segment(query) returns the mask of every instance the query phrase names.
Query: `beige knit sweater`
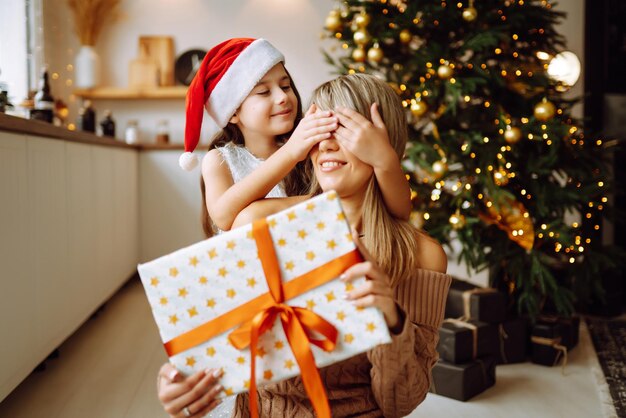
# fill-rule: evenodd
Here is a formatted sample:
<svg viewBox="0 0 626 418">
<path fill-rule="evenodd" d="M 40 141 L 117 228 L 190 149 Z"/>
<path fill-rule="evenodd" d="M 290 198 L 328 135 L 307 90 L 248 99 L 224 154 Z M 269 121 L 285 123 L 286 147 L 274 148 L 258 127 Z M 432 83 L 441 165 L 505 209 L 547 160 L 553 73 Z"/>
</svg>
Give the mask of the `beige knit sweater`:
<svg viewBox="0 0 626 418">
<path fill-rule="evenodd" d="M 392 343 L 379 346 L 370 351 L 321 369 L 320 373 L 326 389 L 333 417 L 357 416 L 362 417 L 399 417 L 407 415 L 421 403 L 427 394 L 431 381 L 431 369 L 437 360 L 438 329 L 443 319 L 446 298 L 451 279 L 449 275 L 419 269 L 413 276 L 402 281 L 395 290 L 395 299 L 406 315 L 402 332 L 392 336 Z M 259 413 L 261 417 L 315 417 L 300 377 L 294 378 L 258 389 Z M 249 417 L 248 394 L 238 395 L 233 417 Z"/>
</svg>

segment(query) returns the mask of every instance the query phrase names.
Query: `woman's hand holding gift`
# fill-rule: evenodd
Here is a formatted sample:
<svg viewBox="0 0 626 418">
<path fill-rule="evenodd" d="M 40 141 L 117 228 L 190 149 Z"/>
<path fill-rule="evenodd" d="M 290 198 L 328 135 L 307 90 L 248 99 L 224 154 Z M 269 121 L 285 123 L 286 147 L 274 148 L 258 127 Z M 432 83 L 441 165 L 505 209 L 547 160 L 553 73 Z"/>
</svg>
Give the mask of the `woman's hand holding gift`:
<svg viewBox="0 0 626 418">
<path fill-rule="evenodd" d="M 211 411 L 222 401 L 216 397 L 223 388 L 217 381 L 222 374 L 221 369 L 212 369 L 199 371 L 187 377 L 180 373 L 171 363 L 166 363 L 161 368 L 158 375 L 157 386 L 158 397 L 167 413 L 173 418 L 186 418 L 190 417 L 197 418 L 203 417 Z"/>
<path fill-rule="evenodd" d="M 397 306 L 393 298 L 393 292 L 389 284 L 389 277 L 378 265 L 371 256 L 359 239 L 358 235 L 353 232 L 353 239 L 358 248 L 365 260 L 348 268 L 339 278 L 343 281 L 348 282 L 361 277 L 365 276 L 366 280 L 361 286 L 357 287 L 346 294 L 346 299 L 350 301 L 357 307 L 369 307 L 373 306 L 377 307 L 382 311 L 387 325 L 389 329 L 395 332 L 403 326 L 402 319 Z"/>
</svg>

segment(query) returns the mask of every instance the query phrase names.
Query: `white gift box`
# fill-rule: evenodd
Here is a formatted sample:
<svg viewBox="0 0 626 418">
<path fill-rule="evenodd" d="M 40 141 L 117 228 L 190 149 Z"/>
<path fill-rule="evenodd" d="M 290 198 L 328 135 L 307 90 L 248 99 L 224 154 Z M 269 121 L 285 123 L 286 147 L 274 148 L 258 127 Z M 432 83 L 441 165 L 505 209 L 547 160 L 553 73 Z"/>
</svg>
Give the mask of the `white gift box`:
<svg viewBox="0 0 626 418">
<path fill-rule="evenodd" d="M 227 338 L 232 330 L 253 318 L 240 313 L 242 309 L 263 301 L 272 301 L 251 224 L 245 225 L 138 266 L 138 270 L 163 341 L 172 364 L 185 374 L 208 368 L 222 368 L 224 373 L 219 382 L 225 388 L 220 397 L 246 391 L 250 382 L 250 349 L 237 349 Z M 309 282 L 322 276 L 315 272 L 328 272 L 337 260 L 349 260 L 350 265 L 358 261 L 358 254 L 336 192 L 330 191 L 266 218 L 286 295 L 294 292 L 289 286 L 307 287 Z M 329 352 L 310 344 L 317 367 L 324 367 L 369 350 L 378 345 L 390 342 L 390 336 L 382 313 L 376 308 L 359 309 L 343 298 L 346 292 L 362 283 L 363 278 L 347 283 L 336 280 L 345 265 L 322 284 L 285 301 L 286 305 L 310 309 L 337 328 L 338 335 L 335 348 Z M 291 350 L 280 320 L 276 318 L 271 329 L 261 335 L 257 344 L 256 373 L 257 385 L 280 381 L 301 374 L 298 364 Z"/>
</svg>

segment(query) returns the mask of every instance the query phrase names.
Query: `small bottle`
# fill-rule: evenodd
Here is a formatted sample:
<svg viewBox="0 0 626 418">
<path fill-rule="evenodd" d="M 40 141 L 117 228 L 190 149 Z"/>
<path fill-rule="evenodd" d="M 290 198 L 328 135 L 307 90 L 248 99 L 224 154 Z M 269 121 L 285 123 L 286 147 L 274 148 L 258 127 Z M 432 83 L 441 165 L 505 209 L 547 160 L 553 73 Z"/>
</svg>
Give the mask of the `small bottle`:
<svg viewBox="0 0 626 418">
<path fill-rule="evenodd" d="M 115 122 L 112 117 L 111 110 L 104 110 L 104 119 L 100 123 L 102 131 L 102 135 L 115 138 Z"/>
<path fill-rule="evenodd" d="M 139 143 L 139 136 L 138 121 L 136 120 L 129 120 L 126 127 L 125 134 L 125 139 L 126 143 L 131 144 L 135 144 Z"/>
<path fill-rule="evenodd" d="M 77 122 L 77 128 L 83 131 L 95 133 L 96 121 L 96 117 L 95 112 L 91 105 L 91 101 L 86 100 L 83 107 L 79 111 L 79 116 Z"/>
<path fill-rule="evenodd" d="M 156 139 L 156 143 L 159 144 L 165 144 L 169 143 L 169 124 L 167 120 L 160 120 L 157 125 L 156 132 L 157 130 Z"/>
<path fill-rule="evenodd" d="M 41 120 L 49 123 L 53 123 L 54 113 L 54 99 L 51 94 L 47 67 L 43 67 L 42 73 L 39 85 L 39 89 L 36 93 L 34 99 L 34 112 L 31 112 L 31 119 Z"/>
<path fill-rule="evenodd" d="M 7 91 L 0 88 L 0 113 L 5 113 L 6 109 L 9 107 L 13 107 L 8 98 L 8 93 Z"/>
</svg>

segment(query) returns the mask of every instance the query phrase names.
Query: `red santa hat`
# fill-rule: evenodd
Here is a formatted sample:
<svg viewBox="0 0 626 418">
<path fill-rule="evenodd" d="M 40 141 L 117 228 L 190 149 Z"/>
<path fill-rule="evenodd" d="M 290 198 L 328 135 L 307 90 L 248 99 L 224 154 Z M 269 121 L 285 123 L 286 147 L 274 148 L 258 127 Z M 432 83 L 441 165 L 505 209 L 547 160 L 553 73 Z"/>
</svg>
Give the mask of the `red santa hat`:
<svg viewBox="0 0 626 418">
<path fill-rule="evenodd" d="M 203 107 L 209 115 L 208 125 L 211 137 L 224 128 L 241 104 L 256 85 L 271 68 L 280 62 L 284 62 L 284 56 L 272 45 L 264 39 L 242 38 L 234 38 L 219 44 L 211 49 L 204 58 L 187 92 L 186 104 L 185 153 L 180 156 L 179 163 L 182 168 L 188 171 L 192 170 L 198 163 L 197 157 L 192 154 L 199 141 L 203 117 Z"/>
</svg>

